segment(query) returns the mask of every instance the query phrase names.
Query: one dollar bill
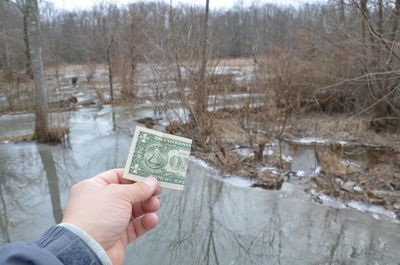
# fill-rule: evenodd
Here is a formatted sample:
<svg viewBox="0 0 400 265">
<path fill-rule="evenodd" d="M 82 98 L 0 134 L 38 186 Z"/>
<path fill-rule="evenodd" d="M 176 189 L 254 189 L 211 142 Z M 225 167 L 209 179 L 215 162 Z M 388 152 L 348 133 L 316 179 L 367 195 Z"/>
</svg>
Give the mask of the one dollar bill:
<svg viewBox="0 0 400 265">
<path fill-rule="evenodd" d="M 183 190 L 191 147 L 192 140 L 185 138 L 145 128 L 137 126 L 136 127 L 127 161 L 125 167 L 123 177 L 129 179 L 137 181 L 149 176 L 155 176 L 159 181 L 161 187 L 179 190 Z"/>
</svg>

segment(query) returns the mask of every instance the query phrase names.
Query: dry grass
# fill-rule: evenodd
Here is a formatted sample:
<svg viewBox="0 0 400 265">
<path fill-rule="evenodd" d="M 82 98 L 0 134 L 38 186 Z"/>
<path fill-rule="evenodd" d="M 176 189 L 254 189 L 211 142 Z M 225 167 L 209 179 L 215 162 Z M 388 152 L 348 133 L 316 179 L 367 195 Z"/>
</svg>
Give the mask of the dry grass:
<svg viewBox="0 0 400 265">
<path fill-rule="evenodd" d="M 218 133 L 221 137 L 221 140 L 226 144 L 243 144 L 247 142 L 247 135 L 245 130 L 240 126 L 239 122 L 232 117 L 228 118 L 231 114 L 227 113 L 227 118 L 225 119 L 217 119 L 213 121 L 214 128 Z"/>
<path fill-rule="evenodd" d="M 400 197 L 400 175 L 399 168 L 389 164 L 380 164 L 364 172 L 355 173 L 342 176 L 332 175 L 326 175 L 314 179 L 317 189 L 326 194 L 343 201 L 355 200 L 382 206 L 387 209 L 393 211 L 400 217 L 399 199 Z M 362 190 L 347 191 L 337 180 L 339 177 L 344 183 L 351 181 L 355 183 Z"/>
<path fill-rule="evenodd" d="M 83 64 L 65 64 L 67 65 L 63 65 L 56 67 L 46 67 L 45 71 L 54 71 L 58 70 L 60 72 L 86 72 L 87 70 L 87 66 Z M 106 69 L 106 65 L 104 64 L 98 64 L 94 65 L 95 69 Z"/>
<path fill-rule="evenodd" d="M 60 143 L 64 142 L 70 131 L 68 127 L 53 127 L 49 129 L 49 142 Z"/>
<path fill-rule="evenodd" d="M 236 67 L 253 66 L 254 64 L 254 62 L 252 58 L 234 58 L 232 59 L 223 59 L 219 61 L 218 62 L 218 66 L 227 67 Z"/>
<path fill-rule="evenodd" d="M 21 142 L 27 142 L 32 141 L 32 134 L 25 134 L 23 135 L 5 136 L 0 136 L 0 143 L 5 143 L 10 142 L 14 143 Z"/>
<path fill-rule="evenodd" d="M 49 129 L 49 142 L 56 143 L 61 143 L 65 141 L 70 131 L 69 128 L 65 127 L 54 127 Z M 0 136 L 0 143 L 6 143 L 10 142 L 14 143 L 25 142 L 36 141 L 37 139 L 34 134 L 23 134 L 25 135 L 5 136 Z"/>
<path fill-rule="evenodd" d="M 234 58 L 232 59 L 222 59 L 218 61 L 218 66 L 227 67 L 236 67 L 253 66 L 254 62 L 252 58 Z M 58 71 L 63 72 L 84 72 L 87 70 L 87 66 L 83 64 L 67 64 L 65 65 L 58 66 L 58 70 Z M 95 69 L 107 69 L 107 66 L 104 64 L 98 64 L 94 65 Z M 145 67 L 150 66 L 150 64 L 142 62 L 138 64 L 138 67 Z M 45 71 L 55 71 L 57 68 L 55 67 L 46 67 Z M 194 63 L 193 63 L 187 62 L 187 64 L 196 64 Z"/>
<path fill-rule="evenodd" d="M 170 133 L 188 137 L 193 139 L 193 143 L 192 147 L 194 155 L 208 162 L 221 170 L 222 174 L 237 175 L 250 178 L 257 182 L 257 187 L 261 187 L 269 189 L 279 189 L 284 179 L 278 174 L 272 174 L 264 172 L 260 172 L 258 168 L 263 165 L 263 161 L 255 161 L 254 158 L 240 155 L 233 151 L 231 148 L 237 144 L 248 144 L 248 133 L 243 128 L 241 124 L 236 110 L 220 110 L 215 113 L 208 113 L 209 124 L 204 131 L 205 135 L 199 135 L 199 132 L 193 124 L 193 121 L 186 124 L 172 123 L 165 129 Z M 200 137 L 205 140 L 199 140 Z"/>
<path fill-rule="evenodd" d="M 286 136 L 292 138 L 314 137 L 336 141 L 343 141 L 358 142 L 366 144 L 371 144 L 381 146 L 393 147 L 396 150 L 400 151 L 400 139 L 397 133 L 385 132 L 377 133 L 369 127 L 369 120 L 360 118 L 354 119 L 349 119 L 348 116 L 342 114 L 338 115 L 326 115 L 319 113 L 310 113 L 296 118 L 292 123 L 292 127 L 287 131 Z"/>
</svg>

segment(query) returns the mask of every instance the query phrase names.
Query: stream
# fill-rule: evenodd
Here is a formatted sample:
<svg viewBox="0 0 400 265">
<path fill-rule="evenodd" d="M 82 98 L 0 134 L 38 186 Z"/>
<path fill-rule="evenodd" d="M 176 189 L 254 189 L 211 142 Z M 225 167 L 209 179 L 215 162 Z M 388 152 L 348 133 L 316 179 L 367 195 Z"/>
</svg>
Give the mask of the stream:
<svg viewBox="0 0 400 265">
<path fill-rule="evenodd" d="M 185 189 L 181 192 L 164 189 L 160 196 L 161 208 L 159 212 L 160 222 L 158 226 L 128 247 L 125 264 L 313 264 L 400 264 L 400 226 L 397 220 L 386 215 L 344 207 L 336 207 L 318 204 L 294 184 L 284 184 L 281 190 L 273 191 L 250 187 L 251 182 L 239 177 L 223 178 L 218 171 L 197 158 L 191 157 Z M 94 105 L 71 112 L 51 114 L 55 116 L 68 116 L 71 131 L 67 143 L 63 145 L 29 143 L 0 143 L 0 245 L 15 241 L 31 241 L 36 239 L 50 227 L 61 220 L 70 187 L 75 183 L 111 168 L 124 167 L 131 140 L 132 131 L 139 118 L 153 116 L 153 109 L 145 104 L 134 107 L 113 107 L 109 105 L 99 106 Z M 35 117 L 30 114 L 0 116 L 0 135 L 16 135 L 32 132 Z M 315 170 L 315 165 L 310 165 L 305 169 L 299 168 L 303 161 L 309 159 L 299 156 L 294 157 L 293 167 L 298 171 Z M 154 129 L 162 130 L 166 120 L 160 120 Z"/>
</svg>

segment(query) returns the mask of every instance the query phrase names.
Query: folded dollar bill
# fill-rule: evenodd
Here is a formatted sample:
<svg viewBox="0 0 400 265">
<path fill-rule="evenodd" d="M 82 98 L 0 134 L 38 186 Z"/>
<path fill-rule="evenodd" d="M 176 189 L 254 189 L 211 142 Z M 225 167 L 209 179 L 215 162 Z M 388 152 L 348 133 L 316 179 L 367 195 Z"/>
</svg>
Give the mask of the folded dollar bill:
<svg viewBox="0 0 400 265">
<path fill-rule="evenodd" d="M 183 190 L 191 147 L 192 140 L 185 138 L 157 131 L 137 126 L 136 127 L 127 161 L 125 167 L 123 177 L 132 180 L 139 181 L 143 178 L 149 176 L 155 176 L 160 182 L 160 186 L 167 188 L 179 190 Z"/>
</svg>

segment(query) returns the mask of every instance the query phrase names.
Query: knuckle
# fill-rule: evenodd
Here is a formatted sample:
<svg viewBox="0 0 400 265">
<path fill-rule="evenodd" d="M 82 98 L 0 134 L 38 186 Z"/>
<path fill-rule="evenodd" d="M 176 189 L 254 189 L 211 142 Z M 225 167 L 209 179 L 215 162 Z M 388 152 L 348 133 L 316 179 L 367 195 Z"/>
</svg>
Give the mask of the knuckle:
<svg viewBox="0 0 400 265">
<path fill-rule="evenodd" d="M 150 189 L 145 183 L 141 182 L 136 182 L 138 183 L 132 184 L 136 186 L 135 193 L 134 195 L 135 199 L 140 200 L 141 198 L 148 197 L 151 195 L 151 191 Z"/>
</svg>

